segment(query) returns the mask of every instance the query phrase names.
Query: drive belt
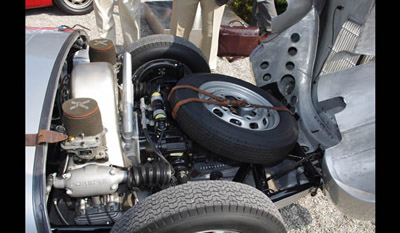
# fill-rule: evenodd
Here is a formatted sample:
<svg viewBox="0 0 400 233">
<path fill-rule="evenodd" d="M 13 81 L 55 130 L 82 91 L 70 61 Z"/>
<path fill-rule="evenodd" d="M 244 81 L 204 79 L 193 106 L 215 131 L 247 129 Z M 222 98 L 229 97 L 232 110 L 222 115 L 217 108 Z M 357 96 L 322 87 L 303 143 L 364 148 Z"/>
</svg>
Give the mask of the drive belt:
<svg viewBox="0 0 400 233">
<path fill-rule="evenodd" d="M 244 100 L 230 100 L 220 97 L 214 95 L 198 88 L 188 85 L 178 85 L 174 87 L 173 87 L 170 92 L 168 96 L 169 101 L 171 97 L 175 90 L 182 89 L 190 89 L 214 99 L 214 100 L 195 98 L 189 98 L 181 100 L 175 104 L 175 105 L 172 112 L 172 116 L 175 120 L 176 114 L 182 105 L 192 102 L 200 102 L 204 103 L 230 107 L 248 107 L 261 108 L 279 111 L 285 111 L 291 114 L 291 116 L 295 114 L 288 109 L 288 108 L 283 107 L 263 106 L 265 105 L 251 104 Z"/>
</svg>

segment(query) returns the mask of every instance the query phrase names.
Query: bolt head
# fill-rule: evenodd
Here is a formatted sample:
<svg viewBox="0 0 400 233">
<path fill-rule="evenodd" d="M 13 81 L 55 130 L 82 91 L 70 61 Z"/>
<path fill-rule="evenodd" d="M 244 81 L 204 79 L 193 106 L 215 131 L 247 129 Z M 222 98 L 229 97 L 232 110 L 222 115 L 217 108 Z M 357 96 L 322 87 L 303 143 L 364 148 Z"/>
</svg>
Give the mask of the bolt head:
<svg viewBox="0 0 400 233">
<path fill-rule="evenodd" d="M 71 176 L 71 173 L 66 173 L 62 175 L 63 179 L 67 180 L 71 178 L 72 174 Z"/>
<path fill-rule="evenodd" d="M 112 186 L 111 184 L 110 190 L 114 190 L 112 191 L 117 190 L 118 186 L 118 184 L 113 184 Z"/>
<path fill-rule="evenodd" d="M 115 169 L 111 169 L 109 172 L 110 175 L 115 175 L 116 173 Z"/>
</svg>

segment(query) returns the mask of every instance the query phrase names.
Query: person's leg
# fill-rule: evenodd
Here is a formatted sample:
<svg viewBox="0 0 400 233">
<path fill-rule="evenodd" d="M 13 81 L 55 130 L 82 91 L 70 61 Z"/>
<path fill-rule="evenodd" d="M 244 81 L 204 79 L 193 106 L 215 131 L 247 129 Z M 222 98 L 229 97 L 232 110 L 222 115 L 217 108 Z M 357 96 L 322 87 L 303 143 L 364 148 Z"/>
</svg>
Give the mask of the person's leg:
<svg viewBox="0 0 400 233">
<path fill-rule="evenodd" d="M 253 0 L 252 13 L 251 19 L 250 20 L 250 24 L 248 25 L 253 26 L 257 26 L 258 17 L 257 14 L 258 10 L 257 9 L 257 1 L 255 0 Z"/>
<path fill-rule="evenodd" d="M 259 2 L 258 5 L 258 9 L 259 13 L 258 15 L 259 23 L 259 27 L 260 27 L 264 28 L 267 32 L 271 32 L 272 31 L 271 22 L 272 18 L 277 16 L 274 0 L 266 0 L 262 2 Z"/>
<path fill-rule="evenodd" d="M 171 19 L 170 26 L 171 31 L 169 32 L 173 35 L 179 36 L 184 38 L 185 39 L 189 40 L 190 33 L 192 29 L 194 20 L 196 13 L 198 5 L 199 0 L 174 0 L 173 2 L 173 6 Z"/>
<path fill-rule="evenodd" d="M 131 43 L 140 38 L 140 0 L 118 0 L 118 2 L 120 17 L 122 31 L 124 42 L 124 46 L 126 46 Z"/>
<path fill-rule="evenodd" d="M 202 18 L 202 39 L 200 48 L 209 63 L 211 69 L 216 69 L 218 46 L 219 32 L 225 6 L 218 6 L 215 2 L 215 0 L 201 0 Z"/>
<path fill-rule="evenodd" d="M 114 44 L 116 44 L 116 40 L 115 23 L 113 17 L 113 5 L 114 1 L 112 0 L 94 0 L 94 9 L 97 28 L 100 34 L 100 38 L 104 38 L 107 39 L 112 40 Z"/>
</svg>

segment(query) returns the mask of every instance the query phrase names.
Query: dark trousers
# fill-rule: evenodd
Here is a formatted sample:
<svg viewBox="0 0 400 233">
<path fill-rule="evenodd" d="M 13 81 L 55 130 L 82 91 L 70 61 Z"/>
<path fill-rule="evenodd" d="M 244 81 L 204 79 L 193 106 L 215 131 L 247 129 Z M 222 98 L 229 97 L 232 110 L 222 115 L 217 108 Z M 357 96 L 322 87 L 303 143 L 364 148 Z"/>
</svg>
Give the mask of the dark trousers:
<svg viewBox="0 0 400 233">
<path fill-rule="evenodd" d="M 264 31 L 271 32 L 272 28 L 271 27 L 271 20 L 272 18 L 277 16 L 274 0 L 266 0 L 262 2 L 257 2 L 257 0 L 253 0 L 252 19 L 251 17 L 250 25 L 253 26 L 259 26 L 263 32 Z"/>
</svg>

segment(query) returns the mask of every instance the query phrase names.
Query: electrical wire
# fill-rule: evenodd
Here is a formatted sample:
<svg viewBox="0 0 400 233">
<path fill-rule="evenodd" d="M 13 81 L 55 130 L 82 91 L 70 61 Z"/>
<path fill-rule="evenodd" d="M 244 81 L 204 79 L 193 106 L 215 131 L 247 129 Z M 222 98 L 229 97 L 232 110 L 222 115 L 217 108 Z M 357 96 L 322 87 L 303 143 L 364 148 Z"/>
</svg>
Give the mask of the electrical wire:
<svg viewBox="0 0 400 233">
<path fill-rule="evenodd" d="M 113 224 L 114 223 L 115 223 L 114 219 L 112 218 L 107 208 L 107 204 L 105 204 L 104 207 L 106 214 Z"/>
<path fill-rule="evenodd" d="M 168 161 L 162 154 L 158 148 L 157 148 L 152 139 L 151 139 L 149 134 L 147 128 L 143 128 L 143 131 L 146 139 L 150 145 L 151 147 L 157 155 L 161 159 L 172 167 L 170 163 Z"/>
<path fill-rule="evenodd" d="M 335 20 L 336 10 L 342 10 L 344 7 L 340 5 L 338 5 L 334 10 L 332 20 L 332 32 L 331 45 L 333 49 L 334 43 L 334 36 L 335 32 L 334 27 Z"/>
<path fill-rule="evenodd" d="M 65 225 L 69 225 L 69 224 L 63 216 L 60 210 L 59 211 L 58 203 L 58 199 L 56 198 L 54 198 L 53 201 L 54 206 L 57 213 L 61 220 Z"/>
<path fill-rule="evenodd" d="M 327 47 L 331 50 L 333 50 L 334 42 L 335 42 L 334 40 L 335 30 L 334 25 L 336 13 L 336 10 L 342 10 L 344 7 L 340 5 L 338 5 L 334 10 L 332 18 L 332 23 L 331 25 L 332 27 L 331 45 L 330 47 Z M 329 53 L 325 58 L 316 76 L 314 77 L 318 77 L 321 73 L 323 69 L 325 64 L 327 61 L 329 57 Z"/>
</svg>

